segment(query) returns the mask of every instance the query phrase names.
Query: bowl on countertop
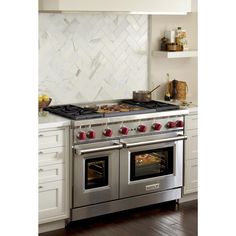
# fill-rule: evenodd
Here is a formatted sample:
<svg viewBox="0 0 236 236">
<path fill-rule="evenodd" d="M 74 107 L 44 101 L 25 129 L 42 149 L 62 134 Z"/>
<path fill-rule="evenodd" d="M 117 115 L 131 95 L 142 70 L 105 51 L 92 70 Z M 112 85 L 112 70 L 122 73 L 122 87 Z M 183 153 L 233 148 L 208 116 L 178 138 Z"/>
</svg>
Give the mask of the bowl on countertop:
<svg viewBox="0 0 236 236">
<path fill-rule="evenodd" d="M 52 100 L 52 98 L 51 99 L 50 97 L 48 101 L 39 101 L 38 104 L 39 116 L 45 116 L 49 113 L 45 111 L 44 112 L 44 108 L 48 107 L 50 104 Z"/>
</svg>

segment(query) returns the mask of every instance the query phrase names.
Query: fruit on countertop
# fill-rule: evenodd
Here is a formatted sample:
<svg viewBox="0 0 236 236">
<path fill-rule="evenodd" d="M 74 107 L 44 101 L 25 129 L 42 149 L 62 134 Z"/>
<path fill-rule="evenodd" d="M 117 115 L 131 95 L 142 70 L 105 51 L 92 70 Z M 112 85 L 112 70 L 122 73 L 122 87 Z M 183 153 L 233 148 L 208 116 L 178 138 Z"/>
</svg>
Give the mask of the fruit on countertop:
<svg viewBox="0 0 236 236">
<path fill-rule="evenodd" d="M 39 95 L 38 97 L 38 101 L 41 102 L 43 101 L 43 99 L 42 95 Z"/>
<path fill-rule="evenodd" d="M 38 99 L 39 109 L 45 108 L 46 107 L 51 103 L 52 99 L 53 98 L 51 98 L 46 94 L 40 94 L 39 96 L 38 94 Z"/>
<path fill-rule="evenodd" d="M 50 99 L 48 95 L 44 94 L 43 95 L 39 95 L 38 97 L 38 101 L 41 102 L 43 101 L 48 102 Z"/>
</svg>

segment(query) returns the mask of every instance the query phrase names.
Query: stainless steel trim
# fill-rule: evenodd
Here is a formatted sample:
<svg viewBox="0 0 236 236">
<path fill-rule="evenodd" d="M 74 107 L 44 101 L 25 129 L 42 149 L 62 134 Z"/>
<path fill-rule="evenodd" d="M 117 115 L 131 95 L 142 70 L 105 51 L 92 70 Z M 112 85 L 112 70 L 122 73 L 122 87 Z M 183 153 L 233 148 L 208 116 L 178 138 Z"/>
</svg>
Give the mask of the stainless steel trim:
<svg viewBox="0 0 236 236">
<path fill-rule="evenodd" d="M 74 148 L 76 152 L 76 154 L 80 155 L 92 153 L 97 152 L 104 151 L 113 150 L 120 149 L 124 146 L 121 144 L 113 143 L 113 146 L 98 147 L 94 148 L 84 149 L 79 149 L 78 145 L 77 147 L 76 145 Z"/>
<path fill-rule="evenodd" d="M 176 141 L 185 140 L 187 139 L 187 136 L 185 135 L 178 135 L 180 136 L 167 138 L 152 140 L 148 141 L 144 141 L 138 142 L 128 143 L 122 140 L 121 141 L 121 142 L 125 148 L 141 146 L 146 145 L 152 144 L 156 144 L 160 143 Z"/>
<path fill-rule="evenodd" d="M 174 188 L 176 189 L 171 189 L 164 191 L 137 196 L 129 198 L 121 199 L 113 201 L 109 201 L 104 203 L 96 204 L 90 206 L 86 206 L 72 209 L 72 221 L 74 221 L 88 218 L 105 214 L 107 214 L 119 211 L 140 207 L 158 203 L 168 201 L 179 199 L 181 198 L 181 188 Z"/>
<path fill-rule="evenodd" d="M 84 120 L 72 121 L 72 127 L 74 127 L 84 125 L 104 124 L 119 122 L 125 122 L 129 121 L 145 119 L 158 118 L 163 118 L 173 116 L 178 116 L 185 115 L 189 114 L 189 112 L 186 108 L 185 110 L 179 109 L 181 110 L 176 110 L 160 112 L 150 113 L 143 114 L 139 114 L 124 116 L 110 117 L 104 118 L 100 118 L 90 119 Z"/>
</svg>

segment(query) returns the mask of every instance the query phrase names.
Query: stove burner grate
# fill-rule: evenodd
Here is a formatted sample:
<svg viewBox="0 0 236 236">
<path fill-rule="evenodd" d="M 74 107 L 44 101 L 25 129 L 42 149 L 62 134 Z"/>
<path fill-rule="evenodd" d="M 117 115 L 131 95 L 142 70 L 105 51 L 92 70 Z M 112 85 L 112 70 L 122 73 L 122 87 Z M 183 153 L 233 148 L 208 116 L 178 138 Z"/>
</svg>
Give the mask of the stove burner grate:
<svg viewBox="0 0 236 236">
<path fill-rule="evenodd" d="M 100 118 L 103 116 L 89 109 L 78 107 L 80 106 L 70 105 L 60 105 L 58 106 L 52 106 L 45 108 L 45 110 L 55 114 L 59 115 L 75 120 L 85 119 L 94 118 Z"/>
<path fill-rule="evenodd" d="M 176 110 L 180 109 L 178 105 L 171 104 L 163 102 L 157 101 L 152 100 L 148 102 L 137 102 L 133 100 L 123 100 L 122 102 L 143 107 L 147 108 L 148 109 L 155 109 L 157 111 L 163 111 Z"/>
</svg>

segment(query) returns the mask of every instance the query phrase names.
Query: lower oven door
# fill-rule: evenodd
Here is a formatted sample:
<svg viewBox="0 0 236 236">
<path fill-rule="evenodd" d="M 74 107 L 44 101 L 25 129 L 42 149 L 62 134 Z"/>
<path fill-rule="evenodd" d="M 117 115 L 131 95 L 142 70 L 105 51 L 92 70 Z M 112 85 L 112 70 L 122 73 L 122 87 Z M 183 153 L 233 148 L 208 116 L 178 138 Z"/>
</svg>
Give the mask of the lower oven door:
<svg viewBox="0 0 236 236">
<path fill-rule="evenodd" d="M 101 142 L 97 143 L 89 144 L 78 145 L 74 147 L 73 170 L 73 208 L 89 205 L 116 199 L 118 198 L 119 168 L 119 150 L 122 146 L 121 144 L 112 142 Z"/>
<path fill-rule="evenodd" d="M 183 185 L 183 140 L 187 138 L 181 133 L 173 133 L 169 134 L 164 134 L 148 136 L 144 136 L 137 138 L 128 138 L 121 141 L 126 148 L 121 150 L 120 159 L 120 197 L 122 198 L 165 190 L 180 187 Z"/>
</svg>

